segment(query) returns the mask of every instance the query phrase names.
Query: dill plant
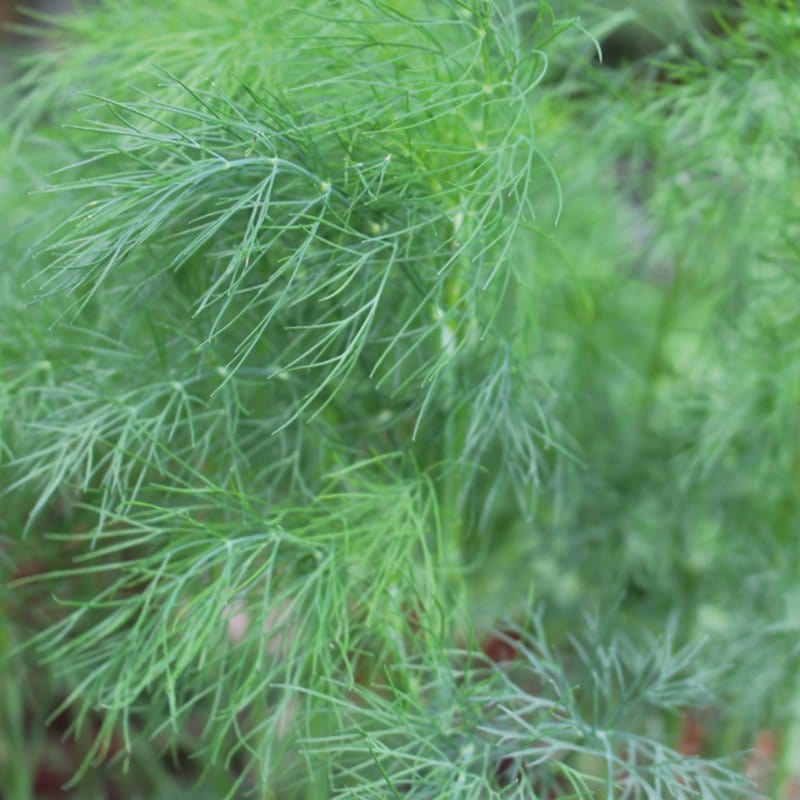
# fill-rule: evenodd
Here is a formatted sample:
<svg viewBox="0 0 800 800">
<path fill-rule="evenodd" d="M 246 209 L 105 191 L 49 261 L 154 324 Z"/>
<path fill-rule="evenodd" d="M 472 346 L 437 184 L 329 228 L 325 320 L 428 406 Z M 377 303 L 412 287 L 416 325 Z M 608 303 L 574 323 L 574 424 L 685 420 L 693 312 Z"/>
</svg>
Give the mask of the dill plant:
<svg viewBox="0 0 800 800">
<path fill-rule="evenodd" d="M 761 668 L 752 648 L 771 655 L 769 681 L 730 714 L 715 754 L 734 754 L 780 703 L 791 709 L 792 568 L 777 563 L 794 520 L 793 363 L 797 190 L 796 144 L 783 101 L 793 89 L 797 10 L 793 3 L 748 4 L 720 38 L 692 26 L 688 57 L 601 71 L 595 64 L 597 43 L 565 5 L 484 0 L 304 2 L 280 11 L 259 0 L 157 4 L 105 1 L 56 22 L 53 47 L 31 57 L 3 92 L 11 114 L 2 124 L 0 372 L 3 569 L 15 582 L 3 591 L 7 738 L 3 768 L 14 800 L 34 796 L 31 781 L 12 767 L 26 761 L 25 710 L 68 720 L 68 734 L 85 743 L 71 776 L 76 796 L 95 796 L 106 772 L 124 781 L 130 796 L 173 797 L 190 781 L 196 796 L 451 798 L 743 797 L 750 789 L 729 763 L 676 753 L 676 712 L 730 702 Z M 696 643 L 712 636 L 718 665 Z M 729 585 L 746 585 L 732 606 Z M 588 8 L 591 30 L 605 18 Z"/>
</svg>

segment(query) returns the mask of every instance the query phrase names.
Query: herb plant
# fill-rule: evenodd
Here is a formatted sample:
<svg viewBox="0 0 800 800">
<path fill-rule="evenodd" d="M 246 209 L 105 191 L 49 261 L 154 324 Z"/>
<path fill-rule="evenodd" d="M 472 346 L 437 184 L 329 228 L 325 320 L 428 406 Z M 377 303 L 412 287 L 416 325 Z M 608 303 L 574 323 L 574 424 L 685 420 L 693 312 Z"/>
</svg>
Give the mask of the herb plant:
<svg viewBox="0 0 800 800">
<path fill-rule="evenodd" d="M 38 31 L 52 43 L 11 65 L 0 132 L 0 439 L 3 698 L 0 702 L 0 782 L 9 800 L 43 796 L 48 776 L 76 797 L 343 798 L 741 798 L 758 789 L 791 796 L 800 743 L 796 673 L 797 367 L 800 175 L 793 109 L 799 106 L 800 6 L 784 0 L 693 10 L 664 4 L 675 27 L 653 53 L 601 66 L 603 39 L 640 18 L 616 6 L 500 0 L 304 0 L 286 9 L 260 0 L 145 2 L 102 0 Z M 784 742 L 763 776 L 743 752 L 765 731 Z M 687 720 L 701 720 L 703 746 L 687 746 Z"/>
</svg>

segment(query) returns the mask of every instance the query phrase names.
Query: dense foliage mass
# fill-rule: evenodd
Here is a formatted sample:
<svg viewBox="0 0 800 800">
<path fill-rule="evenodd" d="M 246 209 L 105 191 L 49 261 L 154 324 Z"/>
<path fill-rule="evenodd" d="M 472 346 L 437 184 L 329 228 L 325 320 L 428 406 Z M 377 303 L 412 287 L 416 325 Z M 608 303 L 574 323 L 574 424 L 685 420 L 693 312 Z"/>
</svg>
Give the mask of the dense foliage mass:
<svg viewBox="0 0 800 800">
<path fill-rule="evenodd" d="M 800 788 L 800 688 L 796 678 L 800 598 L 795 552 L 800 480 L 800 159 L 795 110 L 800 107 L 800 7 L 792 0 L 729 4 L 669 2 L 648 17 L 648 4 L 474 0 L 303 0 L 291 6 L 258 0 L 101 1 L 37 30 L 46 44 L 9 62 L 0 95 L 0 440 L 0 789 L 4 797 L 291 798 L 742 798 L 755 789 L 789 799 Z"/>
</svg>

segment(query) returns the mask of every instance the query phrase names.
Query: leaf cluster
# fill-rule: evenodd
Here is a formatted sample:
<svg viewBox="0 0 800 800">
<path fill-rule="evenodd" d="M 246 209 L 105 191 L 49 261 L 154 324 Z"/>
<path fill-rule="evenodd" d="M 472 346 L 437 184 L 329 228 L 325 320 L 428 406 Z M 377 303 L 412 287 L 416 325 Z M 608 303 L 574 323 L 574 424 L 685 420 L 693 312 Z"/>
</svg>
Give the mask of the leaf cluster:
<svg viewBox="0 0 800 800">
<path fill-rule="evenodd" d="M 131 789 L 167 796 L 188 775 L 214 796 L 447 798 L 741 797 L 748 789 L 728 763 L 676 753 L 678 711 L 727 707 L 715 753 L 737 753 L 755 730 L 778 719 L 795 741 L 797 593 L 791 534 L 798 519 L 796 409 L 798 162 L 793 116 L 798 9 L 792 0 L 745 3 L 712 34 L 691 13 L 683 48 L 610 69 L 596 65 L 597 43 L 631 18 L 568 4 L 487 0 L 301 2 L 288 9 L 254 0 L 139 3 L 105 0 L 53 24 L 53 47 L 17 64 L 16 80 L 0 91 L 13 110 L 0 127 L 1 250 L 0 293 L 0 564 L 14 587 L 0 592 L 10 622 L 0 630 L 16 687 L 24 665 L 34 662 L 52 720 L 68 718 L 70 734 L 88 739 L 75 786 L 117 758 L 131 772 Z M 15 735 L 0 750 L 19 754 L 26 698 L 0 706 Z M 175 776 L 163 764 L 170 751 L 176 763 L 188 752 L 200 765 Z M 596 607 L 601 621 L 587 626 L 584 611 Z"/>
</svg>

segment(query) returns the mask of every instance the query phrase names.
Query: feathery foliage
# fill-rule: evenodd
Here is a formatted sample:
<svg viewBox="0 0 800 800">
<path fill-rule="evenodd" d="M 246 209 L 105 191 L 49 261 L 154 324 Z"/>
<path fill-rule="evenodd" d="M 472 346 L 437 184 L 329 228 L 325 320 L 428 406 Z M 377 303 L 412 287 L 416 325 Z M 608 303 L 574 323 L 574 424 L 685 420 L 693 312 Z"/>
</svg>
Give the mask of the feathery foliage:
<svg viewBox="0 0 800 800">
<path fill-rule="evenodd" d="M 797 596 L 792 533 L 798 519 L 795 350 L 800 182 L 795 125 L 799 7 L 788 0 L 721 8 L 714 33 L 670 3 L 681 44 L 602 68 L 597 47 L 637 15 L 592 4 L 465 0 L 305 0 L 287 9 L 257 0 L 156 3 L 104 0 L 47 24 L 51 46 L 14 62 L 15 78 L 0 90 L 8 114 L 0 126 L 0 254 L 0 477 L 5 492 L 0 517 L 4 671 L 0 771 L 12 800 L 37 796 L 33 778 L 14 769 L 53 745 L 23 731 L 46 718 L 76 742 L 66 775 L 77 797 L 95 797 L 122 784 L 128 796 L 310 798 L 740 798 L 750 793 L 740 755 L 759 730 L 780 726 L 787 746 L 769 791 L 800 771 L 796 673 Z M 680 713 L 708 717 L 704 758 L 687 752 Z"/>
</svg>

